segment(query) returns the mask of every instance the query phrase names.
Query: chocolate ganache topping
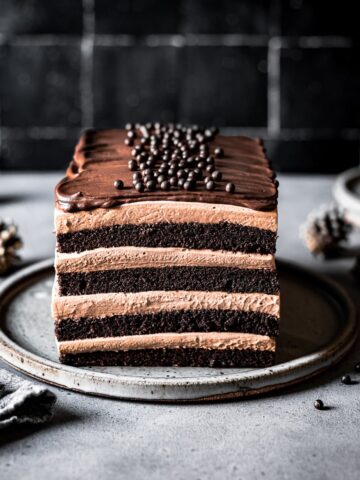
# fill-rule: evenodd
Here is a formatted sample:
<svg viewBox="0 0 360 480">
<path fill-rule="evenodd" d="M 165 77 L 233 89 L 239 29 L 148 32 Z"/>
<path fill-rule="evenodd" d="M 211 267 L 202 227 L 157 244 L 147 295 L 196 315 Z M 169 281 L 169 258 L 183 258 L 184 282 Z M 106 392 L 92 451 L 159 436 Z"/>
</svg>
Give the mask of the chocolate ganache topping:
<svg viewBox="0 0 360 480">
<path fill-rule="evenodd" d="M 101 130 L 91 130 L 85 131 L 76 147 L 73 159 L 68 168 L 65 177 L 56 187 L 56 204 L 59 209 L 68 212 L 98 208 L 108 208 L 123 204 L 144 201 L 180 201 L 235 205 L 261 211 L 271 211 L 277 207 L 277 181 L 265 154 L 261 140 L 237 136 L 220 136 L 216 128 L 185 127 L 180 125 L 154 123 L 143 125 L 126 124 L 125 129 Z"/>
</svg>

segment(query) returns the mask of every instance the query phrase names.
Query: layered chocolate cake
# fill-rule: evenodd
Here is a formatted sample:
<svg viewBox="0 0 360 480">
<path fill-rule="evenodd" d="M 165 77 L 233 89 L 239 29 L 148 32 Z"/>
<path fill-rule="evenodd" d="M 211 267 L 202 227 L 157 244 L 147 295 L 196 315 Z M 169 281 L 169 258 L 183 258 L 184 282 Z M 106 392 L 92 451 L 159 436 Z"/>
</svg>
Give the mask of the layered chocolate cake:
<svg viewBox="0 0 360 480">
<path fill-rule="evenodd" d="M 277 182 L 259 139 L 220 136 L 216 129 L 155 124 L 130 125 L 123 130 L 89 130 L 82 135 L 64 179 L 56 186 L 55 228 L 57 240 L 56 277 L 53 298 L 53 312 L 61 362 L 73 365 L 260 367 L 273 365 L 279 326 L 279 286 L 274 257 L 277 233 Z"/>
</svg>

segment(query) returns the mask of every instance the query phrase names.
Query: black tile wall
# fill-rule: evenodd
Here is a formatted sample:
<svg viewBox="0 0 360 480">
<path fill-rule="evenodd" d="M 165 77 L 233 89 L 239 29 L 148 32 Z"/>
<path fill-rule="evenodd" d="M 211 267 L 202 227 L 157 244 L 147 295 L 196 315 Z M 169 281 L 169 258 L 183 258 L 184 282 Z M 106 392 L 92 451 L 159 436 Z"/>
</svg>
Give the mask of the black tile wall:
<svg viewBox="0 0 360 480">
<path fill-rule="evenodd" d="M 46 171 L 51 170 L 63 170 L 65 166 L 70 160 L 73 154 L 76 137 L 75 136 L 65 139 L 35 139 L 31 138 L 19 139 L 7 139 L 3 141 L 2 151 L 3 161 L 7 170 L 23 171 L 42 170 Z"/>
<path fill-rule="evenodd" d="M 2 45 L 0 49 L 0 63 L 7 67 L 0 70 L 0 104 L 2 113 L 1 120 L 3 126 L 10 127 L 55 126 L 79 126 L 81 121 L 80 101 L 80 46 L 64 46 Z"/>
<path fill-rule="evenodd" d="M 350 49 L 344 48 L 298 49 L 284 49 L 281 54 L 281 80 L 280 84 L 281 96 L 281 123 L 283 127 L 288 128 L 304 127 L 311 128 L 360 128 L 360 97 L 359 93 L 360 75 L 360 62 L 358 61 L 360 52 L 357 48 Z"/>
<path fill-rule="evenodd" d="M 358 17 L 355 12 L 358 5 L 357 0 L 352 0 L 340 3 L 335 1 L 323 0 L 282 0 L 281 11 L 281 29 L 283 35 L 294 36 L 306 35 L 317 36 L 327 36 L 331 35 L 338 36 L 348 36 L 359 37 L 359 26 Z"/>
<path fill-rule="evenodd" d="M 0 33 L 11 35 L 22 34 L 82 34 L 83 9 L 81 0 L 0 0 Z"/>
<path fill-rule="evenodd" d="M 360 145 L 358 140 L 349 140 L 333 139 L 313 140 L 266 140 L 265 145 L 269 158 L 273 159 L 273 163 L 277 171 L 282 172 L 293 172 L 305 173 L 309 172 L 336 173 L 358 164 L 359 150 Z"/>
<path fill-rule="evenodd" d="M 258 127 L 267 125 L 267 75 L 262 69 L 262 64 L 266 65 L 267 49 L 259 47 L 229 47 L 225 49 L 221 47 L 205 46 L 207 47 L 186 47 L 184 51 L 182 69 L 180 112 L 179 117 L 181 121 L 188 123 L 213 124 L 227 126 L 245 126 L 249 125 Z"/>
<path fill-rule="evenodd" d="M 160 34 L 175 33 L 179 31 L 180 23 L 180 10 L 181 2 L 168 0 L 123 0 L 119 1 L 109 0 L 95 0 L 96 32 L 102 34 L 121 34 L 142 35 L 155 33 Z"/>
<path fill-rule="evenodd" d="M 180 77 L 179 60 L 179 49 L 172 47 L 161 47 L 155 48 L 144 46 L 120 47 L 100 47 L 95 47 L 94 58 L 94 82 L 93 86 L 95 111 L 95 125 L 101 127 L 122 126 L 128 121 L 143 122 L 157 120 L 167 122 L 175 121 L 178 117 L 177 101 L 178 97 L 178 84 Z"/>
<path fill-rule="evenodd" d="M 231 134 L 250 134 L 265 137 L 272 162 L 280 171 L 319 172 L 336 172 L 358 164 L 360 131 L 360 68 L 356 1 L 341 5 L 335 2 L 300 0 L 123 0 L 0 0 L 0 168 L 11 170 L 49 169 L 64 168 L 70 159 L 77 134 L 82 128 L 120 126 L 129 121 L 159 120 L 218 125 Z"/>
<path fill-rule="evenodd" d="M 196 0 L 187 0 L 183 1 L 182 30 L 187 33 L 216 34 L 236 33 L 237 34 L 267 34 L 269 30 L 269 13 L 271 1 L 265 0 L 257 0 L 255 11 L 254 9 L 254 0 Z"/>
</svg>

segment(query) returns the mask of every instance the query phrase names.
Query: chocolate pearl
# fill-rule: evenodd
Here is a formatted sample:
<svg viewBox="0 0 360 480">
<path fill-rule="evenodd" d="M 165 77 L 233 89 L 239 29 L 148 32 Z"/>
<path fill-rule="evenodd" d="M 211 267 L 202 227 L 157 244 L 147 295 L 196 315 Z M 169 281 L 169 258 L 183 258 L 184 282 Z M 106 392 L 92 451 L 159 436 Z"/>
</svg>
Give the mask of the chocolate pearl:
<svg viewBox="0 0 360 480">
<path fill-rule="evenodd" d="M 193 170 L 195 174 L 195 178 L 199 180 L 201 180 L 203 177 L 202 171 L 198 167 Z"/>
<path fill-rule="evenodd" d="M 222 148 L 218 147 L 216 149 L 215 147 L 214 153 L 217 158 L 222 158 L 224 155 L 224 150 Z"/>
<path fill-rule="evenodd" d="M 318 399 L 314 402 L 314 407 L 319 410 L 323 410 L 324 408 L 324 404 L 322 400 Z"/>
<path fill-rule="evenodd" d="M 121 180 L 116 180 L 114 183 L 114 187 L 119 190 L 122 190 L 124 187 L 124 182 Z"/>
<path fill-rule="evenodd" d="M 135 189 L 139 192 L 143 192 L 144 190 L 144 184 L 140 182 L 137 182 L 135 185 Z"/>
<path fill-rule="evenodd" d="M 160 122 L 155 122 L 154 124 L 154 128 L 157 130 L 161 128 L 162 126 Z"/>
<path fill-rule="evenodd" d="M 201 160 L 205 160 L 207 157 L 208 156 L 208 152 L 204 151 L 200 151 L 199 156 Z"/>
<path fill-rule="evenodd" d="M 204 182 L 205 184 L 210 181 L 212 181 L 214 180 L 210 177 L 212 176 L 207 176 L 204 178 Z"/>
<path fill-rule="evenodd" d="M 207 190 L 211 191 L 215 189 L 215 182 L 212 180 L 210 180 L 206 182 L 205 186 Z"/>
<path fill-rule="evenodd" d="M 127 132 L 127 136 L 128 138 L 133 140 L 137 138 L 137 135 L 135 131 L 134 130 L 130 130 L 128 131 Z"/>
<path fill-rule="evenodd" d="M 177 175 L 178 178 L 182 178 L 186 177 L 186 172 L 183 170 L 178 170 Z"/>
<path fill-rule="evenodd" d="M 162 174 L 167 174 L 168 170 L 168 167 L 166 166 L 162 167 L 162 165 L 158 170 L 159 173 Z"/>
<path fill-rule="evenodd" d="M 184 186 L 185 180 L 185 178 L 181 177 L 183 178 L 178 179 L 178 187 L 180 187 L 180 188 Z"/>
<path fill-rule="evenodd" d="M 226 192 L 230 193 L 234 193 L 235 191 L 235 185 L 232 183 L 227 183 L 225 187 Z"/>
<path fill-rule="evenodd" d="M 139 166 L 140 170 L 142 170 L 142 171 L 146 169 L 147 167 L 146 162 L 141 162 Z"/>
<path fill-rule="evenodd" d="M 143 148 L 139 145 L 136 145 L 132 151 L 131 150 L 131 155 L 134 157 L 140 153 L 141 153 L 142 149 Z"/>
<path fill-rule="evenodd" d="M 155 165 L 155 159 L 152 157 L 150 158 L 146 161 L 146 165 L 149 167 L 154 167 Z"/>
<path fill-rule="evenodd" d="M 153 174 L 153 170 L 149 168 L 147 168 L 143 171 L 143 175 L 150 176 L 154 175 Z"/>
<path fill-rule="evenodd" d="M 181 160 L 178 164 L 179 168 L 183 168 L 188 165 L 186 161 L 185 160 Z"/>
<path fill-rule="evenodd" d="M 187 176 L 187 179 L 192 179 L 196 178 L 197 174 L 195 171 L 190 171 Z"/>
<path fill-rule="evenodd" d="M 191 156 L 187 158 L 186 161 L 186 165 L 190 167 L 192 167 L 194 164 L 194 157 Z"/>
<path fill-rule="evenodd" d="M 143 178 L 143 180 L 142 180 L 144 184 L 145 184 L 150 181 L 154 180 L 154 177 L 152 176 L 148 176 L 146 174 Z"/>
<path fill-rule="evenodd" d="M 205 168 L 206 165 L 205 162 L 201 161 L 197 164 L 197 168 L 201 169 L 201 170 Z"/>
<path fill-rule="evenodd" d="M 153 177 L 156 178 L 159 176 L 159 172 L 155 171 L 153 173 Z"/>
<path fill-rule="evenodd" d="M 145 125 L 145 126 L 148 130 L 152 130 L 153 128 L 153 126 L 151 122 L 147 122 Z"/>
<path fill-rule="evenodd" d="M 355 364 L 354 368 L 355 372 L 360 373 L 360 362 L 356 364 Z"/>
<path fill-rule="evenodd" d="M 169 181 L 171 186 L 176 187 L 178 185 L 178 181 L 176 177 L 174 176 L 172 176 Z"/>
<path fill-rule="evenodd" d="M 190 180 L 186 180 L 183 186 L 183 188 L 186 190 L 192 190 L 196 187 L 194 187 L 194 182 Z"/>
<path fill-rule="evenodd" d="M 206 163 L 209 165 L 214 165 L 214 157 L 210 155 L 210 157 L 209 155 L 206 159 Z"/>
<path fill-rule="evenodd" d="M 142 175 L 139 171 L 133 174 L 133 180 L 136 181 L 140 180 L 142 177 Z"/>
<path fill-rule="evenodd" d="M 161 184 L 163 181 L 167 180 L 167 177 L 164 175 L 162 174 L 158 176 L 157 179 L 157 183 Z"/>
<path fill-rule="evenodd" d="M 134 160 L 130 160 L 128 163 L 128 167 L 130 171 L 136 171 L 137 169 L 137 162 Z"/>
<path fill-rule="evenodd" d="M 213 171 L 211 175 L 214 180 L 219 181 L 222 179 L 222 175 L 220 171 L 216 170 L 214 171 Z"/>
<path fill-rule="evenodd" d="M 206 172 L 211 173 L 215 170 L 215 169 L 214 165 L 207 165 L 206 170 Z"/>
<path fill-rule="evenodd" d="M 170 168 L 168 171 L 168 176 L 170 177 L 174 177 L 172 176 L 176 175 L 176 169 L 174 168 Z"/>
<path fill-rule="evenodd" d="M 210 140 L 211 138 L 212 140 L 213 135 L 213 131 L 210 129 L 206 129 L 204 133 L 205 137 Z"/>
<path fill-rule="evenodd" d="M 148 180 L 147 182 L 146 180 L 145 186 L 146 184 L 146 189 L 150 191 L 154 191 L 156 188 L 156 181 L 154 180 Z"/>
<path fill-rule="evenodd" d="M 160 154 L 160 151 L 158 149 L 154 148 L 155 149 L 151 149 L 151 154 L 152 154 L 154 158 L 158 158 Z"/>
<path fill-rule="evenodd" d="M 134 145 L 134 143 L 133 139 L 129 138 L 125 138 L 124 143 L 125 145 L 130 147 Z"/>
<path fill-rule="evenodd" d="M 343 384 L 350 385 L 352 382 L 350 375 L 344 375 L 341 379 L 341 381 Z"/>
<path fill-rule="evenodd" d="M 134 124 L 130 123 L 126 123 L 125 128 L 127 130 L 133 130 L 134 128 Z"/>
<path fill-rule="evenodd" d="M 162 183 L 161 181 L 160 188 L 163 190 L 168 191 L 170 189 L 170 185 L 169 181 L 165 180 Z"/>
</svg>

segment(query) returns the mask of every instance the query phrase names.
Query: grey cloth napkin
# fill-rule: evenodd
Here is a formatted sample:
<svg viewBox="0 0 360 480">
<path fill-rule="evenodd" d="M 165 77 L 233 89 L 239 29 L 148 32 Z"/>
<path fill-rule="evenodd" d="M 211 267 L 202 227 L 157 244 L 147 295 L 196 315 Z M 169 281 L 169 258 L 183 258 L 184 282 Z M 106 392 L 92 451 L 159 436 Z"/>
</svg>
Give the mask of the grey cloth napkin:
<svg viewBox="0 0 360 480">
<path fill-rule="evenodd" d="M 56 400 L 56 396 L 51 391 L 44 387 L 23 379 L 0 368 L 0 430 L 14 424 L 39 424 L 48 421 L 52 416 Z"/>
</svg>

